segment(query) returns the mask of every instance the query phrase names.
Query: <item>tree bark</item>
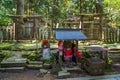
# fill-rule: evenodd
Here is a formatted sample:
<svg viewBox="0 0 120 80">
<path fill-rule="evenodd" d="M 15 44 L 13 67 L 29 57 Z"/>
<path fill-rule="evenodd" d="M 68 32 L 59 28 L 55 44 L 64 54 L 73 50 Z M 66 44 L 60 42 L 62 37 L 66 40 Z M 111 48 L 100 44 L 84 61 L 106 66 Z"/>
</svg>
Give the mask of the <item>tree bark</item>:
<svg viewBox="0 0 120 80">
<path fill-rule="evenodd" d="M 24 0 L 17 0 L 17 15 L 23 15 L 24 13 Z"/>
<path fill-rule="evenodd" d="M 23 20 L 23 16 L 21 15 L 24 15 L 24 0 L 17 0 L 16 4 L 17 2 L 17 10 L 16 15 L 19 15 L 20 16 L 17 20 L 15 28 L 15 39 L 17 40 L 22 39 L 22 34 L 23 22 L 24 24 Z"/>
</svg>

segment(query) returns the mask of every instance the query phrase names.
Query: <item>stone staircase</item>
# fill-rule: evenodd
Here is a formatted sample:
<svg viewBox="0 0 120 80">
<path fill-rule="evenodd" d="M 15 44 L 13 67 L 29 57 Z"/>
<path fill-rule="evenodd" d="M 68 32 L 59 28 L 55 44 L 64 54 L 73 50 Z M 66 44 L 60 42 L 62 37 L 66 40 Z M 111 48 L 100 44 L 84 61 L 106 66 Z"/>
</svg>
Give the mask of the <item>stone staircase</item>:
<svg viewBox="0 0 120 80">
<path fill-rule="evenodd" d="M 111 48 L 109 51 L 109 55 L 111 58 L 113 62 L 120 62 L 120 48 Z"/>
<path fill-rule="evenodd" d="M 27 68 L 30 69 L 39 69 L 43 67 L 43 62 L 39 61 L 29 61 L 27 65 Z"/>
<path fill-rule="evenodd" d="M 14 59 L 13 61 L 13 58 L 10 62 L 10 60 L 3 60 L 0 64 L 0 71 L 5 72 L 23 72 L 25 69 L 27 63 L 27 59 L 25 58 L 20 58 L 18 59 Z"/>
</svg>

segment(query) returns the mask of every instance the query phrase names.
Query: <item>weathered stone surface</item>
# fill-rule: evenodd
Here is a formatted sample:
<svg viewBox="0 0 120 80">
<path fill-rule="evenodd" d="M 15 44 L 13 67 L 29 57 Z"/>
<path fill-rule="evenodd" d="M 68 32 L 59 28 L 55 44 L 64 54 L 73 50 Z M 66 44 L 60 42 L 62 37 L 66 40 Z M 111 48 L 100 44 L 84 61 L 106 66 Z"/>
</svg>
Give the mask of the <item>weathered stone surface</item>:
<svg viewBox="0 0 120 80">
<path fill-rule="evenodd" d="M 44 63 L 40 61 L 39 61 L 29 61 L 29 64 L 33 64 L 40 65 Z"/>
<path fill-rule="evenodd" d="M 0 68 L 0 71 L 5 72 L 23 72 L 25 68 L 26 67 L 12 67 L 10 68 Z"/>
<path fill-rule="evenodd" d="M 44 69 L 40 69 L 39 76 L 43 77 L 46 73 L 47 75 L 48 70 Z"/>
<path fill-rule="evenodd" d="M 44 65 L 43 63 L 43 68 L 46 69 L 51 69 L 52 68 L 51 64 L 49 64 L 45 63 Z"/>
<path fill-rule="evenodd" d="M 1 67 L 25 67 L 27 62 L 27 59 L 25 58 L 17 58 L 19 59 L 12 57 L 10 58 L 9 58 L 5 60 L 4 60 L 0 63 Z"/>
<path fill-rule="evenodd" d="M 58 74 L 58 78 L 62 78 L 70 76 L 70 73 L 65 70 L 61 71 L 59 71 Z"/>
<path fill-rule="evenodd" d="M 119 80 L 120 78 L 120 74 L 112 74 L 114 75 L 109 75 L 97 76 L 88 76 L 76 78 L 72 78 L 62 79 L 58 79 L 61 80 Z"/>
<path fill-rule="evenodd" d="M 68 68 L 67 67 L 62 70 L 73 71 L 80 71 L 82 70 L 78 67 Z"/>
<path fill-rule="evenodd" d="M 27 58 L 18 58 L 20 59 L 15 59 L 15 62 L 26 62 L 27 60 Z"/>
<path fill-rule="evenodd" d="M 0 64 L 2 68 L 13 67 L 25 67 L 27 63 L 25 62 L 1 62 Z"/>
<path fill-rule="evenodd" d="M 39 69 L 43 67 L 44 66 L 40 65 L 31 64 L 27 65 L 27 68 L 30 69 Z"/>
</svg>

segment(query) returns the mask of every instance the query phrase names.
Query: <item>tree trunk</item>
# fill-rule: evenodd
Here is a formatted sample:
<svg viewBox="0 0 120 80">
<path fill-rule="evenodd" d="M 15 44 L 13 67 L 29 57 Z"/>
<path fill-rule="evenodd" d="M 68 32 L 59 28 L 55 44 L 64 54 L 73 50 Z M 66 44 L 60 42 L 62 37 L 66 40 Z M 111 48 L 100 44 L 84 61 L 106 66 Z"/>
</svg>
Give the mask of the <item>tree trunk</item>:
<svg viewBox="0 0 120 80">
<path fill-rule="evenodd" d="M 16 40 L 21 39 L 22 39 L 22 30 L 24 21 L 23 23 L 23 17 L 22 16 L 24 13 L 24 0 L 17 0 L 17 10 L 16 15 L 21 15 L 21 18 L 20 16 L 16 23 L 15 30 L 15 38 Z"/>
<path fill-rule="evenodd" d="M 24 0 L 17 0 L 17 15 L 23 15 L 24 13 Z"/>
<path fill-rule="evenodd" d="M 53 0 L 53 5 L 54 3 L 53 10 L 53 27 L 57 28 L 56 27 L 56 25 L 58 21 L 58 18 L 57 17 L 59 12 L 58 7 L 58 0 Z"/>
</svg>

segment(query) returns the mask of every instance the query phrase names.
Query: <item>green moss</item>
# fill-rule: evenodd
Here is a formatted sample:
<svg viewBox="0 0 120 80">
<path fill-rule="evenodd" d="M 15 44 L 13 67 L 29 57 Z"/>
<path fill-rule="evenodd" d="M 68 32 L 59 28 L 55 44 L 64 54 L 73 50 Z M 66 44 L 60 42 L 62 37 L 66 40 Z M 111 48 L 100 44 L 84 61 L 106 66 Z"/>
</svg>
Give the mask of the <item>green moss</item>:
<svg viewBox="0 0 120 80">
<path fill-rule="evenodd" d="M 15 43 L 8 43 L 4 42 L 0 44 L 0 48 L 3 48 L 8 47 L 13 45 Z"/>
<path fill-rule="evenodd" d="M 41 56 L 42 55 L 38 55 L 35 51 L 32 51 L 27 53 L 23 53 L 20 55 L 24 58 L 26 58 L 30 60 L 31 61 L 40 60 Z"/>
</svg>

